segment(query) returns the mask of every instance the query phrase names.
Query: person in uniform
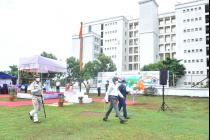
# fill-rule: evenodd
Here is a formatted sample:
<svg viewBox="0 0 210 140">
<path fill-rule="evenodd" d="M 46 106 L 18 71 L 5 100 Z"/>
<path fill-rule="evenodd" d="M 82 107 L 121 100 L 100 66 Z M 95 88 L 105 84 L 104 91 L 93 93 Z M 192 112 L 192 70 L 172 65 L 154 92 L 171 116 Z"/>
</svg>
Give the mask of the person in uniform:
<svg viewBox="0 0 210 140">
<path fill-rule="evenodd" d="M 29 118 L 35 123 L 39 123 L 38 117 L 38 113 L 41 109 L 42 101 L 42 88 L 39 75 L 35 75 L 34 78 L 35 78 L 34 82 L 31 83 L 29 87 L 30 92 L 32 96 L 33 111 L 32 109 L 29 113 Z"/>
<path fill-rule="evenodd" d="M 118 106 L 118 96 L 122 97 L 120 98 L 124 98 L 124 97 L 120 92 L 119 90 L 118 79 L 117 77 L 113 77 L 112 82 L 113 80 L 113 84 L 110 85 L 107 92 L 106 91 L 105 100 L 106 103 L 110 102 L 110 104 L 109 108 L 105 114 L 103 118 L 103 121 L 107 121 L 108 117 L 110 114 L 113 108 L 114 108 L 115 111 L 120 120 L 121 125 L 122 124 L 126 122 L 127 120 L 124 119 L 120 114 L 120 112 Z"/>
</svg>

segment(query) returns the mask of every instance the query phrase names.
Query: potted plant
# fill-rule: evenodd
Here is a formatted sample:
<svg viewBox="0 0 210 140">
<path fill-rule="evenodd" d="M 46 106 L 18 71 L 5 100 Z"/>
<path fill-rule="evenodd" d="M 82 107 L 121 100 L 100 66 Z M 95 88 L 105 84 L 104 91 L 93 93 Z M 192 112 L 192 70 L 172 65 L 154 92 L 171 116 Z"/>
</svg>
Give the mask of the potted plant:
<svg viewBox="0 0 210 140">
<path fill-rule="evenodd" d="M 64 94 L 58 94 L 58 100 L 59 98 L 58 103 L 59 108 L 60 107 L 63 107 L 64 99 Z"/>
<path fill-rule="evenodd" d="M 16 91 L 14 87 L 10 87 L 9 90 L 9 99 L 10 101 L 14 101 L 16 98 Z"/>
<path fill-rule="evenodd" d="M 83 104 L 83 97 L 81 95 L 79 98 L 78 96 L 79 103 L 82 104 Z"/>
</svg>

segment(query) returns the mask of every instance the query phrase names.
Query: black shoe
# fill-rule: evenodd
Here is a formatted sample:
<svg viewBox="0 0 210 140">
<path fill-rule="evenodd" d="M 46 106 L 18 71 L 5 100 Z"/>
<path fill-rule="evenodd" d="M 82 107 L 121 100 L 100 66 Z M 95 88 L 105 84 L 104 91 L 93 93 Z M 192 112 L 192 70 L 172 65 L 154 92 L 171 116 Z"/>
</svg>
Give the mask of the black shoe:
<svg viewBox="0 0 210 140">
<path fill-rule="evenodd" d="M 130 119 L 130 117 L 123 117 L 126 119 Z"/>
<path fill-rule="evenodd" d="M 116 114 L 115 117 L 118 117 Z"/>
<path fill-rule="evenodd" d="M 103 118 L 103 122 L 104 120 L 106 123 L 107 119 L 108 118 Z"/>
<path fill-rule="evenodd" d="M 31 116 L 30 112 L 29 115 L 30 120 L 33 120 L 33 116 Z"/>
<path fill-rule="evenodd" d="M 123 124 L 128 121 L 126 120 L 120 120 L 120 123 Z"/>
</svg>

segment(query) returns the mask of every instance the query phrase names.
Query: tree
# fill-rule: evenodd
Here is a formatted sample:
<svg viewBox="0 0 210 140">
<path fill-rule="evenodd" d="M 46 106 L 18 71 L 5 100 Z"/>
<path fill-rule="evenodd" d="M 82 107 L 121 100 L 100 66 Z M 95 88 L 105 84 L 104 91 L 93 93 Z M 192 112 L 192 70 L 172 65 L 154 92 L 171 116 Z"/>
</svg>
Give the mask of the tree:
<svg viewBox="0 0 210 140">
<path fill-rule="evenodd" d="M 84 66 L 82 71 L 80 73 L 79 60 L 74 58 L 75 57 L 71 57 L 67 59 L 67 72 L 68 74 L 67 79 L 72 82 L 79 82 L 79 79 L 82 83 L 84 80 L 95 79 L 93 78 L 97 77 L 98 72 L 109 72 L 116 71 L 116 67 L 112 60 L 108 57 L 103 54 L 100 54 L 98 58 L 95 60 L 91 62 L 86 63 Z"/>
<path fill-rule="evenodd" d="M 62 76 L 62 73 L 44 73 L 46 74 L 42 74 L 42 78 L 45 79 L 57 77 L 58 78 Z M 57 57 L 51 53 L 48 53 L 44 51 L 41 53 L 41 56 L 52 59 L 57 60 Z"/>
<path fill-rule="evenodd" d="M 18 69 L 17 65 L 11 65 L 13 66 L 9 66 L 10 70 L 8 73 L 9 74 L 13 76 L 18 77 Z"/>
<path fill-rule="evenodd" d="M 152 64 L 146 65 L 142 68 L 142 71 L 160 71 L 161 68 L 165 67 L 169 72 L 169 86 L 176 86 L 176 84 L 179 78 L 180 78 L 185 75 L 185 69 L 184 65 L 183 65 L 179 63 L 183 60 L 172 59 L 168 58 L 164 61 L 160 61 L 156 63 Z"/>
<path fill-rule="evenodd" d="M 79 79 L 81 79 L 79 60 L 73 57 L 69 57 L 71 58 L 67 58 L 66 63 L 67 61 L 67 80 L 73 83 L 79 81 Z"/>
<path fill-rule="evenodd" d="M 100 69 L 98 69 L 98 72 L 112 72 L 117 70 L 116 66 L 113 62 L 111 58 L 102 53 L 101 53 L 97 59 L 99 61 L 100 65 Z"/>
<path fill-rule="evenodd" d="M 51 53 L 48 53 L 44 51 L 44 52 L 41 53 L 41 56 L 48 58 L 50 58 L 56 60 L 57 60 L 57 57 Z"/>
</svg>

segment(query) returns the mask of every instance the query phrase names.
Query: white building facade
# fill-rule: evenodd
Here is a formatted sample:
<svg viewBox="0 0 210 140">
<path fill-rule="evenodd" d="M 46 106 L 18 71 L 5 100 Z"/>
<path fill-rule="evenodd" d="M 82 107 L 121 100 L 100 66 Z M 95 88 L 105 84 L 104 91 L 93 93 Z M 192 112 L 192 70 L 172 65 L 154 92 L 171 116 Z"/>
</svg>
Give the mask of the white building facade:
<svg viewBox="0 0 210 140">
<path fill-rule="evenodd" d="M 100 35 L 100 45 L 104 54 L 110 57 L 116 65 L 118 72 L 131 71 L 139 71 L 145 65 L 169 58 L 175 58 L 183 61 L 181 62 L 186 68 L 186 76 L 181 79 L 178 83 L 178 86 L 190 86 L 195 85 L 199 82 L 199 86 L 205 85 L 207 81 L 202 79 L 205 79 L 209 73 L 209 4 L 208 0 L 199 0 L 175 5 L 175 11 L 168 13 L 158 14 L 158 5 L 155 0 L 140 0 L 139 5 L 139 18 L 130 20 L 123 16 L 116 17 L 90 22 L 84 24 L 84 34 L 92 32 Z"/>
<path fill-rule="evenodd" d="M 84 64 L 90 61 L 92 62 L 94 60 L 98 57 L 100 53 L 101 47 L 100 42 L 101 44 L 101 40 L 100 36 L 92 32 L 85 34 L 83 34 L 83 62 Z M 76 35 L 72 37 L 72 52 L 71 56 L 77 58 L 75 59 L 79 59 L 80 55 L 80 40 L 78 35 Z"/>
<path fill-rule="evenodd" d="M 128 25 L 128 21 L 124 16 L 120 16 L 118 17 L 117 17 L 101 20 L 96 21 L 92 22 L 84 23 L 84 33 L 93 32 L 94 32 L 100 35 L 101 39 L 101 47 L 103 51 L 102 52 L 106 55 L 112 59 L 117 68 L 117 72 L 120 72 L 125 70 L 125 62 L 124 57 L 126 54 L 125 50 L 126 50 L 127 47 L 128 35 L 127 29 Z"/>
<path fill-rule="evenodd" d="M 186 68 L 186 76 L 181 79 L 180 86 L 184 84 L 186 86 L 191 86 L 195 85 L 199 82 L 199 86 L 206 85 L 207 80 L 203 80 L 207 77 L 208 73 L 208 67 L 207 62 L 209 57 L 208 54 L 208 43 L 207 41 L 208 39 L 206 31 L 207 31 L 206 15 L 209 15 L 208 11 L 207 13 L 205 6 L 209 4 L 209 2 L 205 0 L 197 0 L 199 1 L 195 1 L 181 4 L 178 4 L 174 7 L 176 8 L 175 12 L 176 18 L 176 36 L 177 52 L 176 50 L 177 55 L 176 58 L 183 61 L 181 62 Z"/>
<path fill-rule="evenodd" d="M 168 13 L 160 14 L 159 17 L 159 50 L 159 56 L 160 60 L 166 60 L 168 58 L 176 58 L 176 23 L 175 12 L 170 12 L 172 13 Z"/>
</svg>

